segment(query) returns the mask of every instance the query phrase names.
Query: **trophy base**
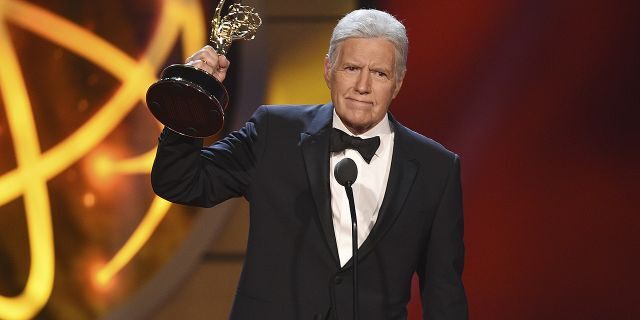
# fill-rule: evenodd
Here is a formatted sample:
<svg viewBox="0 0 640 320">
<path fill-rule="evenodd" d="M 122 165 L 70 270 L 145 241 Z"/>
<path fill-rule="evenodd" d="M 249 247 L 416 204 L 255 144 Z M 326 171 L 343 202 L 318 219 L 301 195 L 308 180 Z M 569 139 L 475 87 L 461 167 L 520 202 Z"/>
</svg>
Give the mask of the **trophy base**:
<svg viewBox="0 0 640 320">
<path fill-rule="evenodd" d="M 192 66 L 175 64 L 164 69 L 160 80 L 155 83 L 148 89 L 146 97 L 147 106 L 156 119 L 170 129 L 186 136 L 202 138 L 210 136 L 216 133 L 222 128 L 224 121 L 224 112 L 228 103 L 228 94 L 224 85 L 211 75 Z"/>
</svg>

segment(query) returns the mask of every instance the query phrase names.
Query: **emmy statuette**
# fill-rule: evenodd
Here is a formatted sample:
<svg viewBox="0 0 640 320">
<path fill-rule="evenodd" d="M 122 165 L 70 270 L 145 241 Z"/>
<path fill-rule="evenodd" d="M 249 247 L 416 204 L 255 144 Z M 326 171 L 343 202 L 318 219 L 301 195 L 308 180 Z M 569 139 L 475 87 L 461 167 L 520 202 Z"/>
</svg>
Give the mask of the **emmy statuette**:
<svg viewBox="0 0 640 320">
<path fill-rule="evenodd" d="M 192 66 L 180 64 L 173 64 L 164 69 L 161 75 L 161 79 L 149 87 L 146 97 L 147 104 L 149 109 L 156 119 L 170 129 L 186 136 L 203 138 L 215 134 L 222 128 L 224 121 L 224 113 L 228 104 L 228 93 L 223 84 L 210 74 Z M 233 40 L 241 39 L 246 40 L 253 39 L 258 28 L 262 22 L 254 8 L 235 3 L 229 6 L 228 14 L 221 18 L 222 8 L 225 0 L 222 0 L 216 8 L 212 22 L 212 30 L 210 38 L 210 44 L 220 56 L 226 54 Z"/>
</svg>

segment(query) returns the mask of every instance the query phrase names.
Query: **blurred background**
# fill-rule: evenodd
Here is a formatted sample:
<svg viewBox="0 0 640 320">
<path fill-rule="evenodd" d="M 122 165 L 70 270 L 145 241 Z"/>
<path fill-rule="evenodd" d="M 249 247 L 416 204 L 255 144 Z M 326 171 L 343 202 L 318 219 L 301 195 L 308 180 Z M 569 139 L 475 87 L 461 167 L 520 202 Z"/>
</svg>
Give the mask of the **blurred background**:
<svg viewBox="0 0 640 320">
<path fill-rule="evenodd" d="M 322 64 L 333 26 L 342 15 L 358 7 L 373 7 L 390 12 L 406 24 L 410 41 L 407 78 L 390 111 L 405 125 L 440 142 L 462 157 L 467 260 L 464 275 L 472 319 L 639 319 L 640 214 L 640 125 L 640 3 L 636 1 L 530 1 L 526 0 L 434 1 L 244 0 L 261 14 L 264 24 L 254 41 L 233 44 L 229 55 L 233 69 L 225 82 L 231 95 L 225 131 L 239 128 L 261 103 L 325 103 L 330 98 L 322 77 Z M 0 0 L 0 277 L 0 319 L 225 319 L 230 308 L 244 255 L 248 219 L 246 202 L 234 199 L 209 210 L 169 204 L 153 194 L 148 180 L 160 127 L 147 110 L 143 96 L 166 64 L 179 63 L 206 43 L 215 1 L 184 0 L 38 1 Z M 421 307 L 414 299 L 409 307 L 412 320 L 421 318 Z"/>
</svg>

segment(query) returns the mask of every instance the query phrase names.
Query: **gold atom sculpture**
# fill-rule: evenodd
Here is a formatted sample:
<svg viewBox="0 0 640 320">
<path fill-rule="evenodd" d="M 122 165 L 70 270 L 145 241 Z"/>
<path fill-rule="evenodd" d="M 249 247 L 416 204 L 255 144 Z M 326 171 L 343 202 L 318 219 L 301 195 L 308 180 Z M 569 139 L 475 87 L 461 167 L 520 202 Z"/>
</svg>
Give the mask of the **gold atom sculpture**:
<svg viewBox="0 0 640 320">
<path fill-rule="evenodd" d="M 23 291 L 15 297 L 0 296 L 0 319 L 25 319 L 34 317 L 46 304 L 51 294 L 54 280 L 54 247 L 50 205 L 47 182 L 83 157 L 107 136 L 144 97 L 148 86 L 156 81 L 156 72 L 165 61 L 180 36 L 182 36 L 182 52 L 188 53 L 198 50 L 206 40 L 206 27 L 202 8 L 198 0 L 161 0 L 161 12 L 157 26 L 141 59 L 135 60 L 113 45 L 87 30 L 55 14 L 35 5 L 16 0 L 0 0 L 0 90 L 5 107 L 17 162 L 16 168 L 0 176 L 0 207 L 23 195 L 27 221 L 30 261 L 28 277 Z M 41 152 L 32 108 L 25 83 L 14 47 L 10 40 L 7 23 L 11 23 L 65 48 L 102 68 L 121 81 L 121 86 L 99 110 L 96 114 L 68 137 L 45 152 Z M 108 283 L 137 253 L 167 213 L 170 203 L 156 196 L 138 227 L 114 257 L 96 274 L 98 283 Z M 149 173 L 153 159 L 154 149 L 135 157 L 111 163 L 109 168 L 113 174 L 134 174 Z"/>
</svg>

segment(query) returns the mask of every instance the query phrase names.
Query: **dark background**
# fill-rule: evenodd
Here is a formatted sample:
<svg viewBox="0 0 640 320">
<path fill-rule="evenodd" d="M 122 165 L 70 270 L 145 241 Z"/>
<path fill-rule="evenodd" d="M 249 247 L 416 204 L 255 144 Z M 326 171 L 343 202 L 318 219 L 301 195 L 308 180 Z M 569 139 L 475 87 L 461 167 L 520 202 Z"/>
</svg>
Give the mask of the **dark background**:
<svg viewBox="0 0 640 320">
<path fill-rule="evenodd" d="M 638 284 L 639 219 L 638 214 L 639 169 L 640 45 L 640 3 L 636 1 L 470 1 L 388 1 L 367 2 L 392 13 L 406 24 L 410 41 L 408 71 L 402 91 L 392 106 L 392 112 L 404 124 L 437 140 L 460 155 L 462 160 L 465 218 L 466 267 L 464 275 L 472 319 L 640 319 Z M 411 307 L 415 320 L 420 307 L 414 300 Z"/>
</svg>

